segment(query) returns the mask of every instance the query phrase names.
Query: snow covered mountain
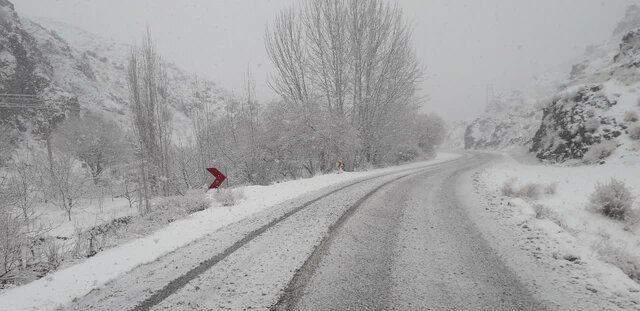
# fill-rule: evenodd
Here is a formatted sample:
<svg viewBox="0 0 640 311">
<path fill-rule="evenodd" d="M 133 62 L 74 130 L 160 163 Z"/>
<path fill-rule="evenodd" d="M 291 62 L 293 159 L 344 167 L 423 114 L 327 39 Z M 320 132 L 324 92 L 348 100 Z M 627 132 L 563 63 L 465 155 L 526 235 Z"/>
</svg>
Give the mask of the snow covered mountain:
<svg viewBox="0 0 640 311">
<path fill-rule="evenodd" d="M 555 94 L 550 103 L 544 108 L 542 122 L 533 139 L 531 149 L 540 160 L 552 162 L 564 162 L 570 160 L 586 162 L 602 162 L 605 158 L 616 159 L 638 157 L 638 140 L 640 140 L 640 125 L 638 121 L 640 98 L 640 7 L 631 6 L 622 22 L 617 27 L 610 41 L 600 46 L 589 49 L 580 62 L 573 66 L 569 79 L 565 87 Z"/>
<path fill-rule="evenodd" d="M 525 145 L 531 141 L 533 128 L 537 126 L 537 120 L 540 120 L 541 115 L 533 102 L 526 100 L 525 95 L 519 91 L 513 91 L 508 93 L 497 95 L 489 104 L 485 110 L 485 113 L 471 122 L 467 127 L 464 134 L 464 146 L 468 149 L 503 149 L 513 145 Z"/>
<path fill-rule="evenodd" d="M 31 19 L 20 18 L 13 8 L 12 4 L 6 0 L 0 0 L 0 60 L 2 64 L 0 72 L 0 93 L 35 94 L 77 98 L 81 113 L 89 112 L 103 114 L 108 118 L 115 120 L 124 126 L 128 126 L 128 91 L 126 79 L 127 60 L 132 46 L 114 42 L 70 25 L 48 19 L 38 18 Z M 214 104 L 220 103 L 230 95 L 210 81 L 198 79 L 171 64 L 167 64 L 167 72 L 169 80 L 169 101 L 173 112 L 174 136 L 181 137 L 188 136 L 189 120 L 189 111 L 194 102 L 194 96 L 205 97 Z M 195 85 L 199 85 L 197 92 Z"/>
<path fill-rule="evenodd" d="M 516 146 L 524 146 L 530 144 L 535 133 L 541 122 L 544 103 L 550 100 L 550 96 L 559 88 L 567 77 L 567 72 L 571 64 L 563 64 L 553 69 L 535 76 L 521 88 L 508 91 L 499 92 L 490 99 L 484 113 L 469 123 L 463 135 L 456 138 L 463 142 L 466 149 L 506 149 Z"/>
<path fill-rule="evenodd" d="M 553 162 L 574 161 L 596 163 L 609 156 L 613 159 L 639 155 L 640 125 L 637 120 L 640 108 L 640 7 L 635 5 L 629 7 L 624 18 L 615 29 L 612 38 L 604 44 L 587 48 L 584 54 L 577 59 L 570 70 L 546 73 L 521 90 L 498 95 L 489 104 L 484 114 L 471 122 L 465 131 L 464 144 L 466 149 L 505 149 L 517 146 L 526 147 L 542 161 Z"/>
</svg>

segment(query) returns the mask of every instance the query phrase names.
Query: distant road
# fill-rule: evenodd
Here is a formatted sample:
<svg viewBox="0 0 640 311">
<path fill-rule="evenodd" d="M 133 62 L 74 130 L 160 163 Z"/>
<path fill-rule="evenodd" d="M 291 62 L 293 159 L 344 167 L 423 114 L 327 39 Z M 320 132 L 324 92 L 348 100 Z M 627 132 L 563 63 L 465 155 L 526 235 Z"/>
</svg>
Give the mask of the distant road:
<svg viewBox="0 0 640 311">
<path fill-rule="evenodd" d="M 317 191 L 230 226 L 147 265 L 141 267 L 65 307 L 72 310 L 232 310 L 255 309 L 299 310 L 543 310 L 487 244 L 459 204 L 455 194 L 455 180 L 460 172 L 490 161 L 494 156 L 483 154 L 468 154 L 462 158 L 444 163 L 406 170 Z"/>
</svg>

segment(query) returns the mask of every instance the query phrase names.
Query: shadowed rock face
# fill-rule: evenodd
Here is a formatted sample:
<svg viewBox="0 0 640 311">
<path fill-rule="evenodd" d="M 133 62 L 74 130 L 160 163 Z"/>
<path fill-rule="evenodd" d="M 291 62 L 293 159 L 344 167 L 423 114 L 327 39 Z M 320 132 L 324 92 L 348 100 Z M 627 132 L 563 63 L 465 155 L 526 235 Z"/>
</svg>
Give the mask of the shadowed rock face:
<svg viewBox="0 0 640 311">
<path fill-rule="evenodd" d="M 564 162 L 568 160 L 581 159 L 595 145 L 602 143 L 619 143 L 621 135 L 628 135 L 628 125 L 623 120 L 608 116 L 607 112 L 620 101 L 618 90 L 608 88 L 611 84 L 629 87 L 640 84 L 640 6 L 633 5 L 628 8 L 625 16 L 616 27 L 612 41 L 606 44 L 590 47 L 574 66 L 556 90 L 549 89 L 545 96 L 550 96 L 542 103 L 545 109 L 533 107 L 528 109 L 517 103 L 517 96 L 506 97 L 495 105 L 490 105 L 484 115 L 471 121 L 464 134 L 464 144 L 466 149 L 503 149 L 513 145 L 526 146 L 541 160 L 552 162 Z"/>
<path fill-rule="evenodd" d="M 127 65 L 131 47 L 54 20 L 44 18 L 33 20 L 18 16 L 9 0 L 0 0 L 0 93 L 5 93 L 39 95 L 48 100 L 54 110 L 64 114 L 68 111 L 66 107 L 72 104 L 73 111 L 78 111 L 78 106 L 81 114 L 89 113 L 103 115 L 126 127 L 130 125 L 129 118 L 130 109 L 127 104 L 130 95 L 127 85 Z M 168 96 L 170 105 L 178 122 L 182 124 L 190 123 L 190 114 L 202 100 L 206 99 L 218 104 L 215 109 L 222 109 L 222 103 L 231 95 L 214 83 L 185 72 L 171 64 L 166 64 L 167 73 L 170 87 Z M 39 126 L 35 122 L 46 123 L 46 118 L 24 109 L 4 109 L 0 115 L 0 122 L 11 122 L 14 127 L 25 131 Z M 187 136 L 189 131 L 187 126 L 175 126 L 176 135 Z M 199 88 L 199 92 L 194 92 L 195 85 Z M 27 131 L 38 134 L 38 130 Z"/>
<path fill-rule="evenodd" d="M 44 56 L 36 40 L 25 28 L 14 9 L 13 4 L 6 0 L 0 0 L 0 93 L 34 95 L 38 95 L 54 100 L 46 102 L 48 110 L 34 109 L 2 108 L 0 115 L 0 124 L 7 124 L 24 132 L 28 130 L 37 137 L 41 137 L 50 131 L 51 127 L 65 119 L 67 114 L 78 107 L 78 101 L 53 83 L 53 68 Z"/>
<path fill-rule="evenodd" d="M 618 54 L 614 57 L 614 62 L 619 63 L 626 67 L 640 67 L 640 28 L 637 28 L 626 33 L 622 38 L 620 45 L 620 50 Z"/>
<path fill-rule="evenodd" d="M 606 60 L 602 67 L 596 68 L 576 79 L 574 85 L 567 88 L 559 93 L 544 110 L 542 122 L 533 139 L 530 151 L 535 153 L 539 159 L 552 162 L 562 162 L 574 159 L 581 159 L 595 145 L 606 141 L 617 142 L 619 136 L 628 134 L 627 125 L 623 120 L 605 116 L 607 111 L 619 102 L 619 93 L 605 90 L 610 81 L 617 85 L 631 86 L 640 84 L 640 27 L 629 31 L 621 37 L 618 51 L 614 58 Z"/>
<path fill-rule="evenodd" d="M 540 127 L 533 138 L 531 149 L 539 159 L 554 162 L 561 162 L 571 159 L 581 159 L 591 146 L 605 140 L 609 140 L 621 135 L 623 129 L 614 118 L 601 117 L 602 112 L 616 105 L 616 99 L 608 98 L 602 91 L 602 85 L 592 85 L 583 87 L 574 93 L 569 93 L 556 99 L 543 110 L 543 119 Z"/>
<path fill-rule="evenodd" d="M 51 70 L 39 50 L 34 38 L 25 31 L 11 3 L 6 0 L 0 0 L 0 93 L 34 94 L 40 94 L 49 86 L 51 82 L 49 78 Z"/>
</svg>

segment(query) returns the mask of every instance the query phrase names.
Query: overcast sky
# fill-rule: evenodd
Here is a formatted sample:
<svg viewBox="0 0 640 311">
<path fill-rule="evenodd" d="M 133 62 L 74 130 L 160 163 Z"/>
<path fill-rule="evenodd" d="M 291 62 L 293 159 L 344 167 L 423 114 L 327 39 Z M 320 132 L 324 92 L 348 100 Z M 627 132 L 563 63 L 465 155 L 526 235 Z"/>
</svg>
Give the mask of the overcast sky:
<svg viewBox="0 0 640 311">
<path fill-rule="evenodd" d="M 516 87 L 528 78 L 549 68 L 553 68 L 580 54 L 586 46 L 606 41 L 624 13 L 626 6 L 638 0 L 396 0 L 414 28 L 414 42 L 417 53 L 428 72 L 422 92 L 430 97 L 423 110 L 437 112 L 448 120 L 473 117 L 484 109 L 486 85 L 493 84 L 496 90 Z M 33 0 L 12 0 L 19 15 L 47 17 L 68 23 L 120 42 L 131 43 L 141 38 L 146 25 L 150 26 L 158 48 L 165 58 L 187 70 L 208 77 L 228 89 L 239 91 L 247 66 L 253 70 L 257 81 L 258 95 L 265 101 L 275 98 L 275 94 L 265 84 L 272 67 L 265 52 L 263 39 L 266 26 L 279 10 L 296 2 L 292 0 Z"/>
</svg>

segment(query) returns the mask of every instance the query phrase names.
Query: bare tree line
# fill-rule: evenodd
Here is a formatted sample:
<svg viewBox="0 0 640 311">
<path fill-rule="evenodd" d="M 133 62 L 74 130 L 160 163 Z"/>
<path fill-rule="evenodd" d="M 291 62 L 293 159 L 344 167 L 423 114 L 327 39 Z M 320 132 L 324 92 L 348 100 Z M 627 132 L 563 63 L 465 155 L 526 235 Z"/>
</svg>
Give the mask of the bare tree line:
<svg viewBox="0 0 640 311">
<path fill-rule="evenodd" d="M 357 131 L 362 144 L 361 155 L 366 162 L 379 163 L 383 161 L 380 141 L 393 127 L 399 116 L 409 109 L 415 109 L 420 100 L 416 93 L 422 74 L 422 69 L 414 54 L 411 44 L 411 32 L 403 17 L 400 9 L 378 0 L 370 1 L 354 0 L 348 1 L 332 0 L 308 2 L 299 9 L 288 9 L 279 14 L 266 34 L 266 48 L 278 72 L 270 82 L 272 87 L 284 100 L 302 106 L 305 114 L 318 112 L 313 109 L 318 109 L 332 116 L 346 119 Z"/>
<path fill-rule="evenodd" d="M 130 125 L 128 129 L 98 114 L 89 114 L 61 117 L 46 130 L 47 150 L 34 150 L 18 160 L 9 153 L 17 133 L 11 128 L 0 125 L 0 162 L 8 167 L 0 173 L 0 251 L 4 258 L 0 258 L 0 278 L 21 264 L 46 258 L 55 262 L 55 242 L 51 254 L 37 254 L 32 246 L 48 229 L 38 226 L 36 203 L 51 202 L 63 209 L 69 221 L 80 203 L 108 196 L 124 198 L 144 215 L 154 209 L 151 201 L 154 197 L 186 194 L 189 189 L 204 190 L 213 179 L 205 168 L 215 166 L 229 177 L 225 185 L 258 184 L 266 185 L 275 181 L 311 176 L 332 171 L 338 159 L 350 170 L 405 162 L 432 155 L 444 136 L 444 126 L 440 117 L 418 113 L 421 100 L 416 94 L 422 71 L 411 47 L 411 32 L 398 8 L 378 0 L 322 1 L 307 1 L 301 8 L 283 10 L 266 32 L 265 45 L 277 71 L 268 83 L 281 98 L 265 105 L 257 100 L 255 76 L 247 69 L 243 88 L 238 96 L 219 96 L 210 82 L 195 80 L 190 97 L 178 99 L 169 95 L 172 87 L 167 76 L 166 64 L 157 52 L 149 30 L 139 46 L 131 50 L 126 73 L 129 95 Z M 191 136 L 178 138 L 173 132 L 173 113 L 179 99 L 189 119 Z M 30 257 L 23 252 L 32 249 Z"/>
<path fill-rule="evenodd" d="M 169 177 L 169 150 L 171 143 L 171 116 L 168 106 L 168 82 L 165 64 L 157 53 L 148 28 L 140 50 L 134 48 L 130 54 L 128 69 L 128 83 L 130 94 L 130 102 L 132 113 L 132 125 L 136 141 L 136 152 L 140 161 L 140 170 L 145 210 L 149 208 L 149 196 L 159 194 L 168 195 L 170 190 Z"/>
</svg>

